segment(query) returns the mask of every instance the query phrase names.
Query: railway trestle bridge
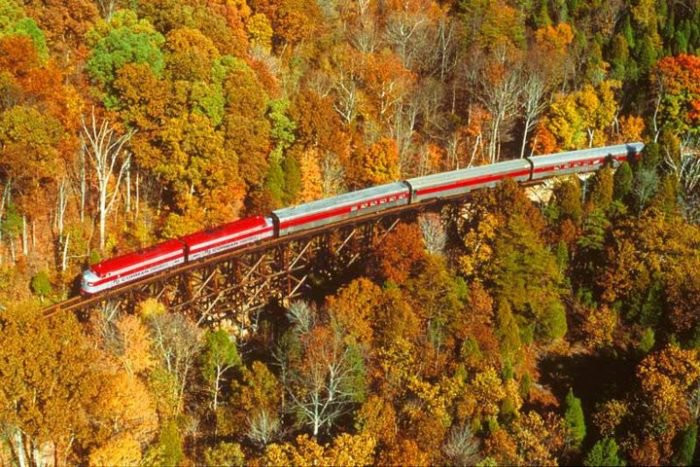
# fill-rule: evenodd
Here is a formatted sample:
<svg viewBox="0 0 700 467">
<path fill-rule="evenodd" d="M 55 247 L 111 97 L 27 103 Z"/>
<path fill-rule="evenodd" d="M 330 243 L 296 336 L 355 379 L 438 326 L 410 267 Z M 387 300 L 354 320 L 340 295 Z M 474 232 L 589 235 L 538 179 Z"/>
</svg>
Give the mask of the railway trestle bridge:
<svg viewBox="0 0 700 467">
<path fill-rule="evenodd" d="M 209 257 L 126 284 L 92 296 L 77 296 L 44 309 L 45 316 L 69 311 L 87 314 L 96 311 L 111 315 L 118 311 L 133 312 L 138 304 L 153 297 L 172 311 L 189 314 L 198 324 L 214 324 L 227 323 L 245 331 L 255 326 L 256 312 L 274 302 L 284 305 L 307 292 L 320 280 L 332 280 L 355 266 L 401 222 L 413 222 L 420 212 L 435 212 L 450 204 L 464 200 L 451 200 L 443 202 L 417 206 L 405 206 L 353 219 L 297 234 L 269 240 L 237 250 Z"/>
<path fill-rule="evenodd" d="M 79 295 L 44 309 L 46 317 L 63 312 L 74 312 L 85 315 L 96 311 L 110 317 L 118 312 L 133 312 L 139 304 L 149 298 L 154 298 L 172 311 L 188 314 L 200 325 L 224 325 L 245 332 L 255 329 L 258 312 L 271 303 L 283 305 L 311 290 L 319 280 L 331 280 L 340 276 L 356 265 L 383 241 L 400 222 L 414 222 L 421 213 L 439 213 L 449 206 L 458 206 L 468 201 L 470 194 L 428 203 L 407 205 L 366 215 L 296 234 L 268 240 L 243 248 L 208 257 L 90 296 Z M 547 199 L 555 182 L 551 179 L 527 183 L 528 194 L 535 202 Z M 577 175 L 586 179 L 591 173 Z"/>
</svg>

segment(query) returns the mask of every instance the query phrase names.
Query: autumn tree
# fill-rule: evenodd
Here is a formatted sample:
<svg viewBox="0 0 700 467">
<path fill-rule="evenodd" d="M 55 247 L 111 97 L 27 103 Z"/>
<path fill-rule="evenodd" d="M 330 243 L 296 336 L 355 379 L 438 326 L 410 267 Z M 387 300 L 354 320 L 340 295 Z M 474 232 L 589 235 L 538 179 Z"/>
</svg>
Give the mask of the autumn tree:
<svg viewBox="0 0 700 467">
<path fill-rule="evenodd" d="M 167 189 L 172 193 L 174 201 L 165 231 L 170 235 L 181 235 L 195 230 L 203 224 L 217 224 L 234 218 L 241 206 L 243 188 L 239 177 L 238 166 L 238 154 L 223 142 L 224 135 L 212 127 L 210 120 L 196 113 L 191 113 L 169 120 L 161 132 L 165 158 L 156 165 L 155 170 L 166 183 Z"/>
<path fill-rule="evenodd" d="M 373 338 L 373 320 L 376 310 L 381 304 L 381 298 L 382 292 L 380 288 L 368 279 L 361 278 L 352 282 L 347 286 L 339 290 L 337 294 L 328 298 L 326 306 L 332 319 L 359 343 L 371 346 Z"/>
<path fill-rule="evenodd" d="M 323 429 L 330 429 L 338 418 L 349 410 L 352 403 L 361 401 L 364 396 L 363 382 L 364 363 L 356 348 L 343 342 L 342 336 L 338 330 L 324 325 L 317 325 L 307 331 L 297 323 L 296 330 L 292 330 L 291 340 L 287 341 L 289 346 L 280 348 L 276 355 L 277 362 L 286 376 L 284 382 L 290 402 L 300 422 L 309 427 L 315 437 Z M 297 357 L 295 352 L 301 352 Z"/>
<path fill-rule="evenodd" d="M 255 0 L 250 3 L 254 11 L 265 15 L 270 21 L 274 34 L 276 45 L 281 49 L 286 46 L 293 46 L 311 38 L 318 29 L 320 17 L 320 8 L 314 3 L 310 3 L 299 0 L 284 0 L 277 2 L 270 0 Z"/>
<path fill-rule="evenodd" d="M 32 17 L 28 17 L 22 7 L 16 2 L 7 0 L 3 8 L 3 20 L 0 26 L 0 37 L 12 36 L 28 38 L 32 43 L 38 58 L 45 61 L 48 57 L 48 49 L 45 35 Z"/>
<path fill-rule="evenodd" d="M 607 140 L 606 134 L 614 120 L 618 105 L 615 92 L 620 86 L 620 82 L 611 80 L 604 81 L 596 88 L 589 84 L 584 86 L 581 90 L 566 94 L 557 94 L 546 116 L 541 122 L 557 140 L 557 145 L 562 149 L 578 149 L 589 147 L 605 145 Z"/>
<path fill-rule="evenodd" d="M 114 15 L 109 22 L 100 20 L 90 32 L 88 38 L 93 51 L 86 65 L 86 69 L 91 78 L 100 86 L 105 93 L 105 102 L 108 106 L 115 104 L 112 88 L 112 84 L 119 69 L 128 63 L 143 63 L 148 65 L 157 76 L 163 71 L 165 64 L 164 58 L 161 48 L 165 41 L 162 35 L 156 31 L 147 20 L 138 19 L 136 13 L 130 10 L 121 10 Z"/>
<path fill-rule="evenodd" d="M 359 148 L 355 156 L 355 164 L 358 164 L 353 168 L 352 185 L 358 188 L 382 184 L 398 180 L 400 174 L 398 148 L 396 142 L 392 139 L 387 138 L 376 142 L 368 147 Z"/>
<path fill-rule="evenodd" d="M 188 388 L 188 380 L 193 370 L 200 347 L 199 331 L 188 319 L 181 315 L 163 312 L 152 315 L 148 319 L 148 324 L 152 335 L 154 352 L 159 360 L 159 367 L 155 370 L 153 386 L 156 396 L 160 398 L 159 403 L 159 412 L 168 417 L 181 413 Z"/>
<path fill-rule="evenodd" d="M 267 155 L 270 149 L 269 135 L 270 129 L 270 123 L 265 117 L 267 110 L 267 94 L 261 86 L 252 69 L 241 61 L 231 61 L 230 70 L 223 84 L 226 101 L 226 114 L 224 118 L 225 136 L 231 147 L 241 154 L 247 155 L 241 161 L 240 173 L 247 186 L 259 186 L 263 181 L 268 169 Z"/>
<path fill-rule="evenodd" d="M 139 317 L 132 315 L 124 315 L 119 318 L 115 324 L 118 333 L 119 345 L 119 350 L 118 359 L 126 372 L 132 375 L 139 375 L 147 372 L 155 366 L 156 362 L 153 352 L 153 341 L 145 324 Z"/>
<path fill-rule="evenodd" d="M 275 439 L 280 428 L 284 397 L 284 389 L 277 378 L 263 362 L 255 361 L 248 366 L 241 369 L 242 377 L 241 382 L 233 381 L 231 385 L 232 394 L 229 402 L 233 410 L 229 415 L 217 420 L 217 427 L 220 433 L 245 433 L 252 442 L 258 445 L 264 446 Z"/>
<path fill-rule="evenodd" d="M 73 63 L 77 57 L 72 52 L 76 50 L 81 50 L 88 38 L 91 29 L 98 17 L 97 5 L 93 2 L 88 2 L 81 0 L 31 0 L 24 3 L 27 14 L 36 20 L 38 25 L 45 33 L 48 40 L 47 45 L 54 50 L 62 62 Z"/>
<path fill-rule="evenodd" d="M 89 457 L 92 463 L 122 463 L 135 465 L 143 458 L 142 447 L 152 441 L 155 436 L 158 425 L 158 419 L 156 411 L 156 405 L 148 388 L 138 377 L 122 369 L 109 371 L 104 377 L 106 382 L 95 405 L 90 410 L 98 428 L 93 436 L 99 442 L 91 451 Z"/>
<path fill-rule="evenodd" d="M 62 314 L 48 321 L 30 305 L 18 304 L 4 312 L 0 324 L 0 331 L 4 345 L 3 356 L 0 360 L 0 374 L 4 383 L 0 389 L 0 420 L 11 444 L 14 459 L 20 465 L 43 462 L 43 451 L 47 449 L 55 459 L 65 460 L 74 459 L 74 448 L 78 446 L 88 446 L 90 442 L 91 401 L 98 397 L 101 386 L 99 374 L 94 362 L 101 361 L 93 346 L 82 332 L 73 314 Z"/>
<path fill-rule="evenodd" d="M 117 135 L 114 128 L 107 119 L 103 119 L 98 125 L 94 107 L 89 122 L 83 121 L 83 132 L 86 139 L 89 143 L 87 151 L 90 157 L 90 161 L 94 169 L 98 187 L 98 207 L 100 231 L 100 250 L 105 246 L 107 216 L 113 208 L 119 194 L 119 186 L 129 165 L 130 155 L 124 147 L 131 137 L 131 133 Z"/>
<path fill-rule="evenodd" d="M 42 205 L 35 202 L 42 200 L 48 190 L 57 183 L 55 174 L 59 171 L 61 156 L 59 149 L 62 143 L 64 130 L 59 121 L 49 115 L 42 115 L 38 109 L 27 106 L 15 106 L 0 115 L 0 152 L 2 159 L 0 170 L 10 175 L 4 179 L 14 196 L 17 205 L 22 207 L 23 214 L 32 211 L 36 217 L 42 212 Z M 48 203 L 49 199 L 44 198 L 43 203 Z"/>
<path fill-rule="evenodd" d="M 219 57 L 219 53 L 212 41 L 197 29 L 179 28 L 169 32 L 165 39 L 164 48 L 167 63 L 166 70 L 171 80 L 200 81 L 211 81 L 212 66 Z"/>
<path fill-rule="evenodd" d="M 230 336 L 223 330 L 219 330 L 214 332 L 209 332 L 205 337 L 205 349 L 202 357 L 203 361 L 202 366 L 204 376 L 211 385 L 211 392 L 213 397 L 212 408 L 216 411 L 218 404 L 221 387 L 221 383 L 225 372 L 235 367 L 240 364 L 240 359 L 235 342 L 233 342 Z"/>
<path fill-rule="evenodd" d="M 389 280 L 399 284 L 404 283 L 410 276 L 412 271 L 416 270 L 425 256 L 425 248 L 422 237 L 418 228 L 415 224 L 408 224 L 402 223 L 397 226 L 394 231 L 389 233 L 382 243 L 376 246 L 378 267 L 381 277 L 385 280 Z"/>
<path fill-rule="evenodd" d="M 657 97 L 653 120 L 655 135 L 657 139 L 662 127 L 666 124 L 686 140 L 698 137 L 697 130 L 700 123 L 700 81 L 700 58 L 695 55 L 681 54 L 675 57 L 665 57 L 657 63 L 653 74 Z"/>
</svg>

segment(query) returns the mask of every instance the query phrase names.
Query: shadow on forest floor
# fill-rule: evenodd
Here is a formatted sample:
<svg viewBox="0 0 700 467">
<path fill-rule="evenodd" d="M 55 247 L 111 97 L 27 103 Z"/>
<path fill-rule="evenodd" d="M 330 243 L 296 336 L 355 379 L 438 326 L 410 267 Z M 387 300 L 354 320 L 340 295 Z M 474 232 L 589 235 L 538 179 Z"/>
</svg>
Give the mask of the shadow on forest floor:
<svg viewBox="0 0 700 467">
<path fill-rule="evenodd" d="M 577 354 L 569 356 L 555 356 L 542 359 L 539 363 L 540 377 L 540 383 L 549 386 L 554 394 L 562 401 L 571 387 L 576 396 L 581 398 L 584 410 L 587 415 L 592 414 L 596 404 L 614 398 L 622 398 L 636 384 L 635 371 L 639 358 L 636 353 L 607 352 L 592 354 Z"/>
</svg>

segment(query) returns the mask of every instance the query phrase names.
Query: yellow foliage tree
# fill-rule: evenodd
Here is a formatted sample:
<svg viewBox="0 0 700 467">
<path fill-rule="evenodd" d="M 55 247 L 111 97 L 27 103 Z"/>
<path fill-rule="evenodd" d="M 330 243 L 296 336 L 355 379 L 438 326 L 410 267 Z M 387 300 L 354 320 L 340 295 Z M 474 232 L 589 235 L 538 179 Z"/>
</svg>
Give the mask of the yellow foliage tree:
<svg viewBox="0 0 700 467">
<path fill-rule="evenodd" d="M 152 340 L 148 330 L 144 325 L 139 318 L 133 315 L 124 315 L 117 321 L 116 326 L 120 336 L 122 345 L 122 353 L 119 357 L 119 359 L 125 369 L 129 374 L 134 375 L 148 370 L 154 366 L 156 361 L 152 353 Z"/>
<path fill-rule="evenodd" d="M 580 90 L 567 94 L 558 94 L 550 107 L 549 112 L 542 122 L 556 139 L 562 149 L 578 149 L 588 147 L 605 145 L 607 141 L 606 132 L 611 126 L 614 120 L 618 105 L 616 100 L 615 91 L 620 88 L 621 82 L 614 80 L 605 80 L 596 88 L 589 84 L 584 85 Z"/>
<path fill-rule="evenodd" d="M 633 115 L 624 115 L 619 120 L 619 135 L 616 143 L 622 143 L 642 140 L 642 134 L 645 129 L 644 119 L 642 117 Z"/>
<path fill-rule="evenodd" d="M 584 341 L 588 347 L 594 349 L 603 346 L 610 346 L 613 342 L 613 335 L 618 323 L 617 314 L 607 306 L 603 305 L 601 307 L 588 311 L 582 327 L 585 335 Z"/>
<path fill-rule="evenodd" d="M 267 17 L 263 14 L 257 13 L 248 18 L 246 25 L 246 29 L 250 37 L 251 46 L 258 47 L 267 53 L 271 53 L 273 30 L 271 24 Z"/>
<path fill-rule="evenodd" d="M 355 169 L 356 173 L 353 182 L 358 187 L 362 187 L 382 184 L 397 180 L 399 177 L 399 162 L 398 147 L 395 140 L 388 138 L 384 138 L 373 144 L 369 148 L 359 151 L 356 155 L 357 160 Z"/>
<path fill-rule="evenodd" d="M 111 465 L 128 466 L 139 466 L 142 458 L 140 444 L 130 433 L 125 433 L 108 440 L 107 442 L 91 451 L 89 457 L 89 466 L 107 466 Z"/>
<path fill-rule="evenodd" d="M 322 189 L 323 183 L 318 155 L 318 151 L 314 148 L 305 150 L 302 154 L 299 162 L 301 174 L 301 189 L 298 196 L 298 201 L 301 203 L 312 201 L 323 197 Z"/>
<path fill-rule="evenodd" d="M 371 281 L 365 278 L 361 278 L 352 282 L 341 290 L 334 296 L 328 298 L 326 306 L 332 318 L 351 336 L 355 338 L 358 342 L 370 345 L 373 339 L 372 318 L 380 303 L 382 292 L 380 288 Z"/>
<path fill-rule="evenodd" d="M 689 419 L 688 407 L 686 403 L 689 389 L 700 378 L 700 364 L 697 350 L 691 349 L 682 349 L 674 345 L 670 345 L 665 348 L 649 355 L 642 361 L 637 369 L 637 376 L 640 382 L 646 399 L 649 403 L 654 416 L 672 422 L 675 427 L 683 426 Z"/>
<path fill-rule="evenodd" d="M 375 439 L 366 433 L 351 435 L 345 433 L 336 437 L 331 445 L 320 446 L 317 441 L 307 435 L 301 435 L 296 438 L 295 443 L 273 444 L 268 446 L 263 457 L 262 462 L 267 465 L 308 466 L 324 465 L 345 466 L 368 465 L 373 463 L 376 443 Z"/>
</svg>

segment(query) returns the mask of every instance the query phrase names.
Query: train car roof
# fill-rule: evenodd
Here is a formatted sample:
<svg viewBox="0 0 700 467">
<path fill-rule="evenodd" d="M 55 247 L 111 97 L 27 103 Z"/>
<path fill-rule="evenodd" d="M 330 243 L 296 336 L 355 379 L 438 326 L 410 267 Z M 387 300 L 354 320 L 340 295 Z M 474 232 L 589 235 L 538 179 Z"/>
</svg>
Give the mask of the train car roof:
<svg viewBox="0 0 700 467">
<path fill-rule="evenodd" d="M 613 154 L 628 153 L 628 154 L 640 152 L 644 148 L 644 144 L 640 142 L 633 142 L 624 144 L 579 150 L 563 152 L 559 153 L 534 156 L 530 158 L 535 166 L 540 165 L 544 163 L 551 164 L 573 160 L 582 159 L 587 159 L 592 157 L 607 156 Z"/>
<path fill-rule="evenodd" d="M 183 252 L 183 245 L 178 239 L 172 239 L 150 247 L 108 259 L 90 267 L 98 276 L 102 276 L 107 273 L 122 269 L 129 266 L 135 265 L 154 260 L 160 257 L 178 252 Z"/>
<path fill-rule="evenodd" d="M 481 166 L 472 167 L 413 178 L 407 180 L 413 189 L 418 189 L 466 179 L 503 172 L 508 172 L 520 169 L 529 169 L 531 164 L 525 159 L 517 159 Z"/>
<path fill-rule="evenodd" d="M 291 207 L 276 210 L 272 212 L 279 220 L 292 218 L 310 213 L 323 211 L 330 208 L 342 206 L 384 195 L 408 191 L 408 187 L 401 182 L 387 184 L 350 192 L 335 196 Z"/>
<path fill-rule="evenodd" d="M 226 234 L 244 233 L 246 231 L 268 225 L 268 218 L 264 216 L 255 216 L 237 220 L 233 222 L 228 223 L 209 229 L 193 233 L 180 238 L 181 241 L 190 246 L 194 244 L 198 244 Z"/>
</svg>

